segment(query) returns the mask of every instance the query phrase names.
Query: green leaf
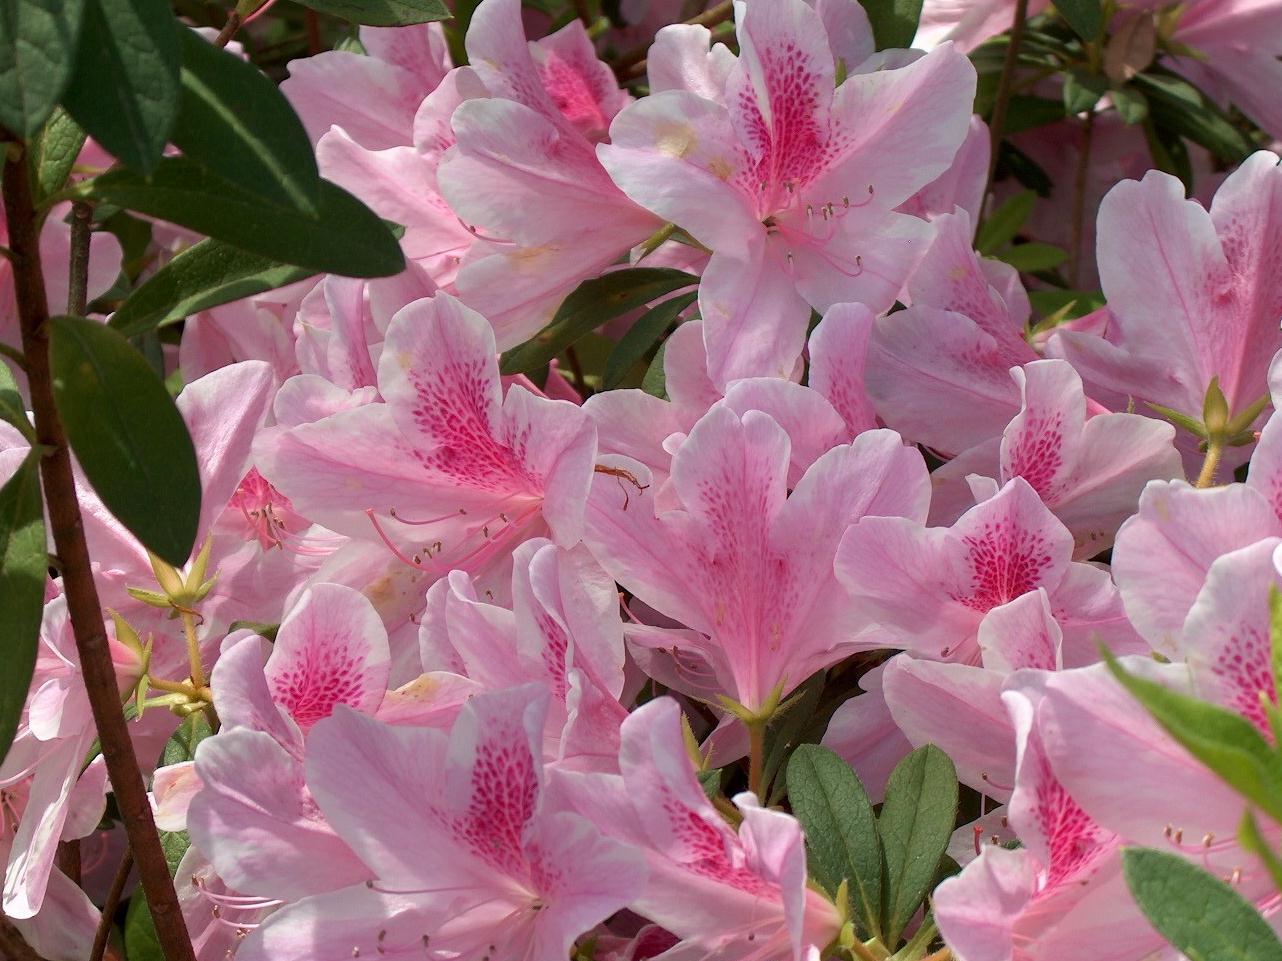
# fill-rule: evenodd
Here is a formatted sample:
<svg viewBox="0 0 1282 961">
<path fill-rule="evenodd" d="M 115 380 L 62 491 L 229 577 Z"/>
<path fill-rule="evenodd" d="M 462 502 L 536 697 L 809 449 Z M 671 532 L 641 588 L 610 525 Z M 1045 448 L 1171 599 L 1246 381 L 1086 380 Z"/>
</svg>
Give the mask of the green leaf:
<svg viewBox="0 0 1282 961">
<path fill-rule="evenodd" d="M 1056 0 L 1055 6 L 1060 14 L 1080 37 L 1087 41 L 1095 41 L 1103 31 L 1104 23 L 1100 0 Z"/>
<path fill-rule="evenodd" d="M 997 254 L 997 258 L 1023 272 L 1035 272 L 1053 269 L 1068 259 L 1067 251 L 1053 245 L 1035 242 L 1020 244 L 1008 247 Z"/>
<path fill-rule="evenodd" d="M 848 881 L 855 901 L 853 908 L 866 937 L 879 936 L 881 929 L 883 861 L 876 820 L 871 803 L 861 783 L 849 765 L 828 748 L 805 743 L 796 749 L 788 763 L 786 777 L 791 808 L 805 832 L 808 863 L 812 877 L 830 893 L 836 892 L 843 881 Z"/>
<path fill-rule="evenodd" d="M 0 418 L 18 430 L 34 445 L 35 441 L 35 433 L 27 413 L 26 406 L 11 370 L 7 364 L 0 362 Z"/>
<path fill-rule="evenodd" d="M 697 776 L 701 786 L 706 796 L 710 800 L 716 797 L 721 789 L 723 774 L 722 769 L 718 768 L 710 770 L 697 772 Z"/>
<path fill-rule="evenodd" d="M 287 285 L 313 275 L 314 271 L 304 268 L 280 264 L 213 239 L 205 239 L 181 252 L 129 296 L 111 318 L 110 325 L 127 337 L 133 337 L 162 325 L 180 320 L 200 311 Z"/>
<path fill-rule="evenodd" d="M 1010 135 L 1061 121 L 1065 114 L 1063 101 L 1029 95 L 1015 95 L 1010 98 L 1005 126 L 1005 134 Z"/>
<path fill-rule="evenodd" d="M 1154 849 L 1128 848 L 1123 851 L 1123 871 L 1132 895 L 1154 927 L 1175 947 L 1192 961 L 1282 961 L 1282 943 L 1257 910 L 1229 885 L 1183 857 Z"/>
<path fill-rule="evenodd" d="M 58 317 L 52 319 L 51 365 L 55 400 L 73 451 L 89 481 L 109 511 L 148 548 L 172 565 L 181 566 L 188 560 L 197 533 L 201 488 L 195 452 L 185 424 L 162 382 L 142 356 L 119 333 L 98 322 L 84 318 Z"/>
<path fill-rule="evenodd" d="M 189 28 L 178 27 L 182 53 L 181 105 L 172 139 L 188 158 L 250 193 L 260 195 L 270 202 L 315 216 L 320 204 L 320 180 L 311 142 L 299 118 L 276 85 L 251 64 L 213 45 Z"/>
<path fill-rule="evenodd" d="M 1127 672 L 1113 656 L 1105 654 L 1109 668 L 1126 689 L 1142 703 L 1166 731 L 1187 750 L 1250 801 L 1277 821 L 1282 822 L 1282 758 L 1275 754 L 1256 728 L 1242 716 L 1215 705 L 1169 689 L 1158 683 Z"/>
<path fill-rule="evenodd" d="M 664 360 L 667 342 L 661 344 L 643 378 L 641 388 L 646 393 L 664 400 L 669 399 L 666 390 L 666 376 L 664 366 Z"/>
<path fill-rule="evenodd" d="M 877 50 L 910 47 L 917 32 L 924 0 L 861 0 L 873 31 Z"/>
<path fill-rule="evenodd" d="M 0 125 L 25 138 L 34 135 L 49 117 L 63 94 L 72 75 L 85 0 L 4 0 L 0 5 Z"/>
<path fill-rule="evenodd" d="M 165 955 L 159 941 L 143 890 L 139 887 L 132 896 L 128 907 L 124 927 L 124 936 L 125 950 L 128 961 L 166 961 Z"/>
<path fill-rule="evenodd" d="M 29 151 L 36 180 L 37 200 L 41 200 L 61 189 L 67 180 L 86 139 L 86 134 L 63 108 L 59 107 L 54 111 L 36 139 L 31 142 Z"/>
<path fill-rule="evenodd" d="M 378 26 L 401 26 L 448 19 L 451 15 L 449 9 L 439 0 L 299 0 L 300 4 L 319 12 L 339 17 L 360 24 Z"/>
<path fill-rule="evenodd" d="M 1239 827 L 1238 838 L 1243 848 L 1257 855 L 1273 880 L 1275 888 L 1282 891 L 1282 860 L 1270 841 L 1261 830 L 1252 810 L 1248 809 L 1245 813 Z"/>
<path fill-rule="evenodd" d="M 1078 114 L 1092 110 L 1108 89 L 1108 81 L 1104 76 L 1081 69 L 1074 69 L 1067 73 L 1064 78 L 1063 97 L 1064 111 L 1069 114 Z"/>
<path fill-rule="evenodd" d="M 1129 85 L 1113 89 L 1110 95 L 1113 104 L 1120 118 L 1127 124 L 1134 124 L 1141 123 L 1149 116 L 1149 102 L 1142 92 Z"/>
<path fill-rule="evenodd" d="M 999 206 L 983 223 L 978 232 L 976 240 L 976 247 L 979 252 L 986 255 L 992 255 L 1011 241 L 1032 212 L 1037 196 L 1033 191 L 1029 190 L 1012 196 Z"/>
<path fill-rule="evenodd" d="M 641 268 L 621 269 L 583 282 L 563 302 L 549 325 L 531 340 L 503 355 L 501 369 L 503 374 L 510 375 L 531 371 L 543 366 L 572 344 L 607 321 L 674 291 L 696 285 L 699 278 L 685 272 L 670 268 Z"/>
<path fill-rule="evenodd" d="M 1135 77 L 1132 82 L 1147 97 L 1151 114 L 1156 124 L 1205 147 L 1227 164 L 1238 163 L 1255 149 L 1250 139 L 1199 89 L 1184 79 L 1171 74 L 1149 71 Z"/>
<path fill-rule="evenodd" d="M 4 670 L 0 671 L 0 762 L 4 759 L 13 740 L 27 696 L 36 660 L 48 565 L 47 550 L 37 451 L 27 455 L 11 478 L 0 489 L 0 608 L 5 614 L 0 620 L 0 649 L 3 653 Z"/>
<path fill-rule="evenodd" d="M 173 129 L 179 102 L 179 47 L 174 33 L 173 18 L 166 0 L 85 0 L 84 22 L 73 76 L 62 104 L 94 139 L 127 165 L 145 174 L 157 164 Z"/>
<path fill-rule="evenodd" d="M 944 752 L 929 744 L 912 752 L 897 765 L 887 783 L 886 796 L 878 823 L 885 860 L 885 876 L 883 900 L 883 942 L 889 945 L 897 944 L 904 927 L 927 894 L 944 855 L 956 820 L 958 788 L 954 765 Z"/>
<path fill-rule="evenodd" d="M 322 179 L 318 218 L 313 218 L 292 209 L 276 206 L 210 172 L 187 158 L 165 157 L 148 178 L 127 170 L 114 170 L 74 187 L 71 193 L 78 198 L 92 198 L 185 226 L 266 258 L 323 272 L 360 277 L 389 276 L 404 270 L 404 258 L 394 236 L 381 219 L 345 190 Z"/>
<path fill-rule="evenodd" d="M 645 313 L 620 339 L 608 358 L 603 377 L 603 384 L 606 389 L 613 389 L 619 386 L 633 366 L 644 357 L 645 353 L 660 340 L 682 311 L 697 299 L 697 291 L 676 296 L 663 302 Z"/>
</svg>

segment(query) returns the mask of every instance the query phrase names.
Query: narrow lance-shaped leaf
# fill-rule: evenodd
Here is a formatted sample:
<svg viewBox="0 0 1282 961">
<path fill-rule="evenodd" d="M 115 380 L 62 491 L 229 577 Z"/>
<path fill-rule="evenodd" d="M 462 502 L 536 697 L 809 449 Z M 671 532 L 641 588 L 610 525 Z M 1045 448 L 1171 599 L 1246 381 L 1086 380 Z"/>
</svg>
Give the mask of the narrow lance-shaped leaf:
<svg viewBox="0 0 1282 961">
<path fill-rule="evenodd" d="M 112 317 L 110 325 L 127 337 L 133 337 L 165 324 L 180 320 L 200 311 L 281 287 L 312 276 L 315 272 L 306 268 L 285 265 L 239 249 L 215 239 L 207 238 L 181 252 L 130 295 Z"/>
<path fill-rule="evenodd" d="M 1258 911 L 1227 883 L 1179 855 L 1153 849 L 1129 848 L 1123 852 L 1123 871 L 1132 895 L 1154 927 L 1175 947 L 1192 961 L 1282 961 L 1282 943 Z"/>
<path fill-rule="evenodd" d="M 1183 78 L 1154 69 L 1138 75 L 1131 81 L 1147 98 L 1151 117 L 1158 127 L 1167 129 L 1205 147 L 1226 163 L 1239 163 L 1254 149 L 1252 142 L 1203 92 Z"/>
<path fill-rule="evenodd" d="M 698 292 L 691 292 L 673 297 L 659 304 L 644 314 L 620 339 L 608 358 L 603 376 L 603 384 L 606 389 L 613 389 L 620 384 L 634 365 L 643 358 L 646 352 L 657 343 L 682 312 L 696 300 Z"/>
<path fill-rule="evenodd" d="M 63 99 L 64 106 L 94 139 L 127 165 L 145 174 L 155 167 L 173 129 L 179 102 L 179 49 L 167 0 L 85 0 L 84 22 L 72 80 Z"/>
<path fill-rule="evenodd" d="M 315 216 L 320 208 L 320 179 L 310 139 L 292 107 L 277 87 L 253 65 L 210 43 L 190 29 L 179 25 L 178 36 L 181 43 L 181 104 L 172 139 L 188 159 L 196 162 L 252 194 L 258 194 L 269 201 Z"/>
<path fill-rule="evenodd" d="M 35 434 L 26 410 L 26 406 L 12 373 L 7 364 L 0 362 L 0 418 L 21 432 L 31 443 L 35 443 Z"/>
<path fill-rule="evenodd" d="M 322 13 L 333 15 L 356 23 L 377 26 L 401 26 L 448 19 L 451 15 L 449 10 L 441 0 L 299 0 L 300 4 Z"/>
<path fill-rule="evenodd" d="M 76 198 L 95 199 L 185 226 L 266 258 L 320 272 L 359 277 L 390 276 L 404 270 L 404 257 L 392 232 L 372 211 L 345 190 L 322 179 L 318 217 L 313 218 L 291 208 L 273 205 L 183 157 L 165 157 L 151 176 L 145 178 L 129 170 L 114 170 L 77 186 L 71 192 Z"/>
<path fill-rule="evenodd" d="M 893 771 L 887 783 L 886 796 L 879 821 L 886 873 L 883 888 L 883 932 L 885 944 L 896 944 L 904 928 L 928 892 L 946 850 L 956 820 L 958 787 L 954 765 L 946 754 L 933 745 L 925 745 L 909 754 Z"/>
<path fill-rule="evenodd" d="M 0 763 L 8 752 L 17 730 L 35 666 L 48 566 L 37 451 L 25 455 L 16 471 L 0 489 L 0 612 L 0 650 L 3 654 L 4 669 L 0 671 Z"/>
<path fill-rule="evenodd" d="M 141 355 L 118 332 L 86 318 L 57 317 L 52 320 L 51 362 L 55 400 L 73 451 L 91 485 L 107 507 L 147 548 L 176 567 L 187 562 L 196 536 L 201 494 L 197 460 L 185 423 L 161 381 Z"/>
<path fill-rule="evenodd" d="M 72 75 L 85 0 L 4 0 L 0 5 L 0 125 L 23 137 L 34 135 L 48 118 L 62 96 Z"/>
<path fill-rule="evenodd" d="M 696 285 L 699 278 L 685 272 L 670 268 L 630 268 L 616 271 L 584 282 L 567 297 L 548 326 L 531 340 L 503 355 L 501 369 L 507 375 L 529 372 L 545 365 L 562 351 L 605 322 L 674 291 Z"/>
<path fill-rule="evenodd" d="M 853 908 L 865 937 L 880 936 L 881 928 L 883 858 L 876 817 L 866 791 L 849 765 L 829 749 L 806 743 L 796 749 L 787 766 L 788 797 L 794 814 L 804 829 L 809 868 L 812 875 L 829 892 L 834 894 L 846 880 Z"/>
</svg>

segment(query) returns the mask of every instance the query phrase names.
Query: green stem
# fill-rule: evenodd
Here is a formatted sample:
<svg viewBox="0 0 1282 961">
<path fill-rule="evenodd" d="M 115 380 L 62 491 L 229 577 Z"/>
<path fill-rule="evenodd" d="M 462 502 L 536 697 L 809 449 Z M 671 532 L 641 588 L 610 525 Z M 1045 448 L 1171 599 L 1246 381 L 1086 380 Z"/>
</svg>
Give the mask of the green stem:
<svg viewBox="0 0 1282 961">
<path fill-rule="evenodd" d="M 751 722 L 746 722 L 749 735 L 749 790 L 760 798 L 761 785 L 764 767 L 765 741 L 765 736 L 767 724 L 766 720 L 756 720 Z"/>
<path fill-rule="evenodd" d="M 1224 450 L 1223 440 L 1213 439 L 1208 442 L 1208 447 L 1205 460 L 1195 486 L 1200 489 L 1211 487 L 1215 480 L 1215 475 L 1220 463 Z"/>
<path fill-rule="evenodd" d="M 73 316 L 84 316 L 87 308 L 88 268 L 90 244 L 90 225 L 92 217 L 92 207 L 86 201 L 76 201 L 72 206 L 71 237 L 67 313 Z"/>
</svg>

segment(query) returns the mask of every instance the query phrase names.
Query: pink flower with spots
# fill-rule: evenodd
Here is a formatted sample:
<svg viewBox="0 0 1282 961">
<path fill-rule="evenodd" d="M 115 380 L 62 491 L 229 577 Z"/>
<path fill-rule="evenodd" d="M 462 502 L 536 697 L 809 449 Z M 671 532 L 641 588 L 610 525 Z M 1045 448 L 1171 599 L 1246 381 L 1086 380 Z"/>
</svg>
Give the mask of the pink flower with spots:
<svg viewBox="0 0 1282 961">
<path fill-rule="evenodd" d="M 275 913 L 243 942 L 237 957 L 251 961 L 311 961 L 314 957 L 487 957 L 495 961 L 567 957 L 578 937 L 632 901 L 645 882 L 642 860 L 625 845 L 607 838 L 589 822 L 546 795 L 541 748 L 547 693 L 543 686 L 531 684 L 498 693 L 478 695 L 464 707 L 449 735 L 430 729 L 391 727 L 345 708 L 318 724 L 310 739 L 306 782 L 330 824 L 370 868 L 374 880 L 302 900 Z"/>
<path fill-rule="evenodd" d="M 737 31 L 740 55 L 724 77 L 724 98 L 707 99 L 715 90 L 668 89 L 645 98 L 621 111 L 611 127 L 611 142 L 597 151 L 623 192 L 661 217 L 677 224 L 714 253 L 701 283 L 699 300 L 711 377 L 719 385 L 743 376 L 788 376 L 802 351 L 810 307 L 825 310 L 834 303 L 859 301 L 879 312 L 890 307 L 930 236 L 924 222 L 893 210 L 944 172 L 967 134 L 975 74 L 963 56 L 946 48 L 901 68 L 858 72 L 858 64 L 846 63 L 852 74 L 835 90 L 834 45 L 820 13 L 800 0 L 766 0 L 741 7 Z"/>
<path fill-rule="evenodd" d="M 792 480 L 792 440 L 780 423 L 756 409 L 740 414 L 722 400 L 694 426 L 672 459 L 670 509 L 659 509 L 646 466 L 624 457 L 603 457 L 603 463 L 628 479 L 597 473 L 590 493 L 585 541 L 603 567 L 641 602 L 688 627 L 689 631 L 649 631 L 634 637 L 641 644 L 665 650 L 676 648 L 704 666 L 712 679 L 704 697 L 721 693 L 754 710 L 764 705 L 775 691 L 785 695 L 814 672 L 858 650 L 882 646 L 879 632 L 867 630 L 857 605 L 832 575 L 833 556 L 845 528 L 866 515 L 899 516 L 908 524 L 922 524 L 928 500 L 928 477 L 921 457 L 891 431 L 864 431 L 852 444 L 833 447 Z"/>
<path fill-rule="evenodd" d="M 682 940 L 671 957 L 714 957 L 721 961 L 764 961 L 813 959 L 836 938 L 841 923 L 836 907 L 807 882 L 806 857 L 800 825 L 791 816 L 761 806 L 754 795 L 744 792 L 733 799 L 743 819 L 736 832 L 705 796 L 685 747 L 679 706 L 670 698 L 661 698 L 636 709 L 624 724 L 619 775 L 557 772 L 553 784 L 564 798 L 608 834 L 634 846 L 643 854 L 651 877 L 631 907 Z"/>
<path fill-rule="evenodd" d="M 583 500 L 592 474 L 596 435 L 589 418 L 570 402 L 548 400 L 516 385 L 503 392 L 498 375 L 493 334 L 485 319 L 444 293 L 402 308 L 389 323 L 377 372 L 382 402 L 364 404 L 260 437 L 255 459 L 264 476 L 304 514 L 331 529 L 358 539 L 381 544 L 407 567 L 438 578 L 454 568 L 476 573 L 505 563 L 517 543 L 548 533 L 559 543 L 572 544 L 580 538 Z"/>
</svg>

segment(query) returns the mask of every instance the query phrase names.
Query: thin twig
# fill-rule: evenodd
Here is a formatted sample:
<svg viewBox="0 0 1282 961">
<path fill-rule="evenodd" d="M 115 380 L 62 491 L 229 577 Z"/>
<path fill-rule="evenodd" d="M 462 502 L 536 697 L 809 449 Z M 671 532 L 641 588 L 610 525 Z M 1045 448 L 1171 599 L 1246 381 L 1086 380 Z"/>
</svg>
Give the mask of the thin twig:
<svg viewBox="0 0 1282 961">
<path fill-rule="evenodd" d="M 92 207 L 87 202 L 77 201 L 72 206 L 68 300 L 66 309 L 68 314 L 75 316 L 85 316 L 87 303 L 88 269 L 90 246 L 90 228 L 92 217 Z"/>
<path fill-rule="evenodd" d="M 305 28 L 309 55 L 314 56 L 322 52 L 323 48 L 319 27 L 319 22 L 316 12 L 310 8 L 305 10 Z"/>
<path fill-rule="evenodd" d="M 75 488 L 70 452 L 51 389 L 49 312 L 39 248 L 39 226 L 24 148 L 11 144 L 4 166 L 2 190 L 11 246 L 15 254 L 14 283 L 38 443 L 44 448 L 41 471 L 45 502 L 56 551 L 63 562 L 63 587 L 80 661 L 82 673 L 112 788 L 154 920 L 159 942 L 168 961 L 196 961 L 155 825 L 148 796 L 125 721 Z"/>
<path fill-rule="evenodd" d="M 1084 120 L 1083 135 L 1075 178 L 1072 214 L 1072 229 L 1069 268 L 1069 276 L 1070 286 L 1074 289 L 1079 289 L 1083 257 L 1082 247 L 1085 227 L 1085 214 L 1090 158 L 1092 147 L 1095 114 L 1091 109 Z"/>
<path fill-rule="evenodd" d="M 225 48 L 232 39 L 242 23 L 242 18 L 239 12 L 233 10 L 229 14 L 224 26 L 215 39 L 214 45 L 221 48 Z"/>
<path fill-rule="evenodd" d="M 617 76 L 638 76 L 644 72 L 644 65 L 649 49 L 649 44 L 635 48 L 616 59 L 612 65 Z M 703 13 L 689 19 L 684 23 L 711 27 L 729 19 L 733 14 L 733 0 L 724 0 Z"/>
<path fill-rule="evenodd" d="M 59 842 L 57 853 L 57 868 L 78 886 L 81 882 L 81 845 L 79 839 Z"/>
<path fill-rule="evenodd" d="M 103 961 L 113 924 L 114 916 L 122 898 L 123 892 L 133 867 L 133 859 L 130 850 L 126 848 L 102 909 L 102 915 L 94 939 L 89 961 Z"/>
<path fill-rule="evenodd" d="M 1018 66 L 1018 57 L 1026 23 L 1029 0 L 1017 0 L 1009 42 L 990 121 L 991 150 L 987 186 L 985 197 L 991 193 L 1012 92 L 1015 74 Z"/>
</svg>

